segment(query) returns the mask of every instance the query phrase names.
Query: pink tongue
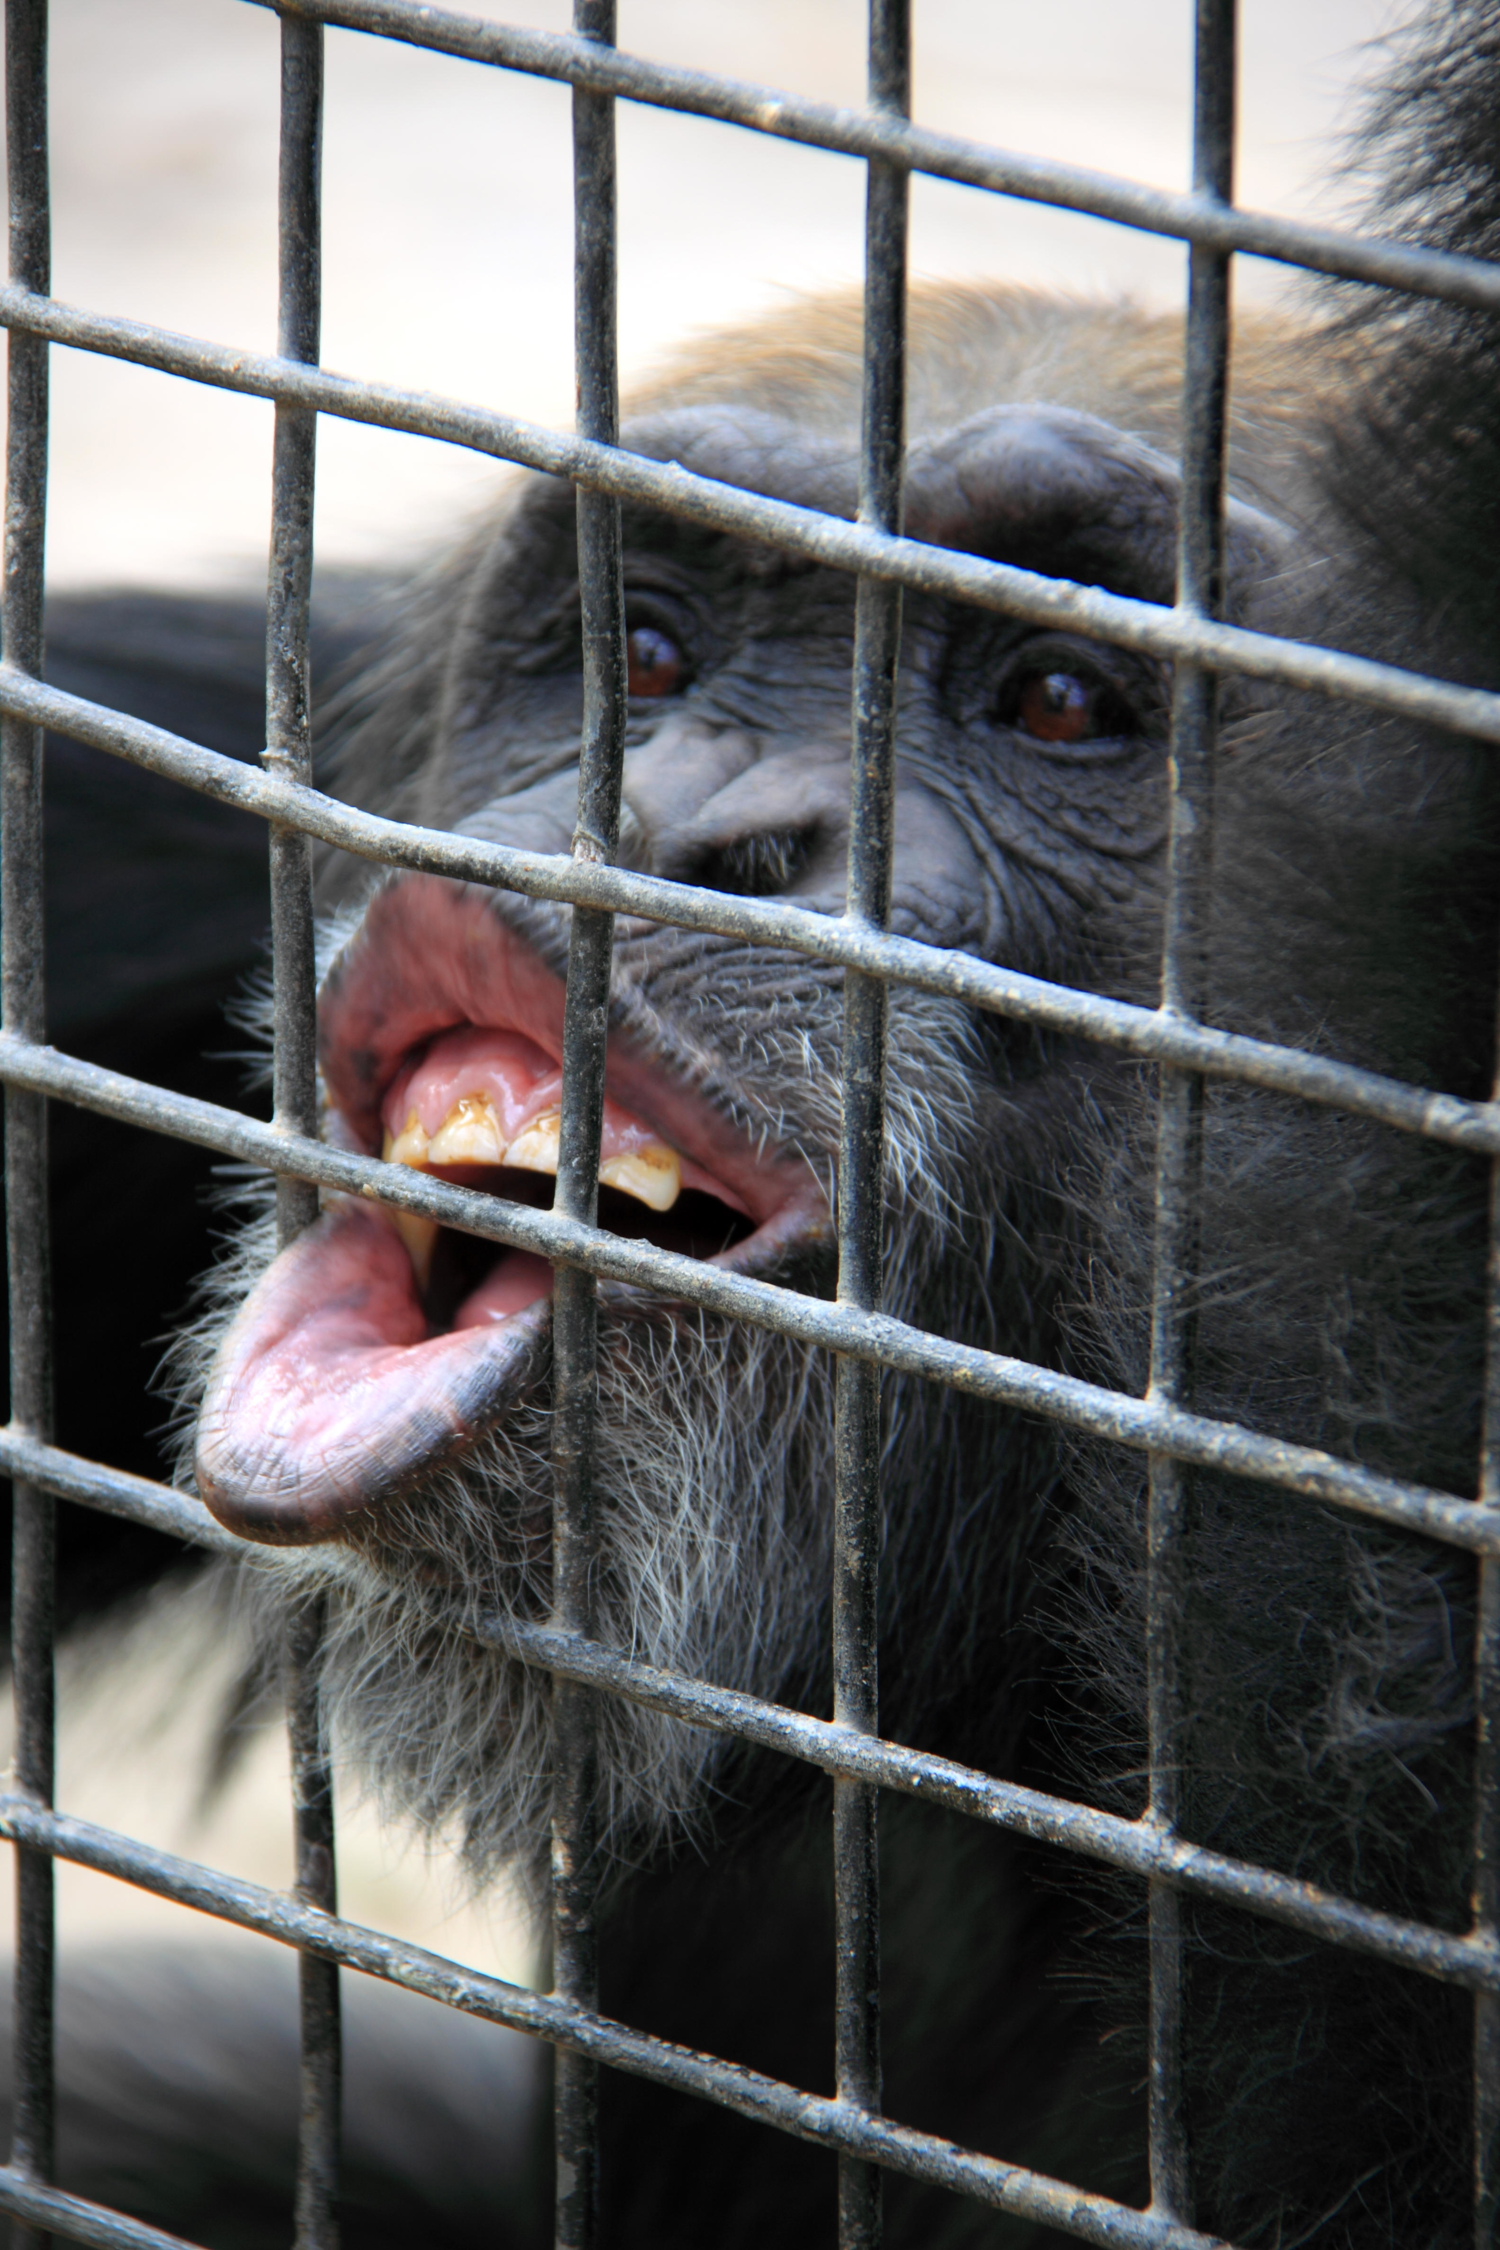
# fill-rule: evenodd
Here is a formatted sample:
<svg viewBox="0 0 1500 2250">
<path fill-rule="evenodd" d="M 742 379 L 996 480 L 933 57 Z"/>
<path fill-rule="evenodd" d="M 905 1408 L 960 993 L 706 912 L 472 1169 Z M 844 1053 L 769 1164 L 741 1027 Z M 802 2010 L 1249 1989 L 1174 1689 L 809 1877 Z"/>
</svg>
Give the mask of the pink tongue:
<svg viewBox="0 0 1500 2250">
<path fill-rule="evenodd" d="M 397 1494 L 425 1471 L 468 1448 L 497 1415 L 543 1329 L 551 1276 L 542 1261 L 502 1251 L 493 1274 L 469 1302 L 463 1328 L 429 1337 L 406 1250 L 388 1221 L 351 1200 L 332 1209 L 276 1260 L 240 1311 L 220 1347 L 200 1416 L 196 1463 L 199 1491 L 214 1515 L 243 1536 L 281 1544 L 328 1538 L 346 1519 Z M 535 1318 L 503 1318 L 504 1278 L 513 1259 L 545 1276 L 541 1290 L 529 1272 L 519 1293 Z"/>
<path fill-rule="evenodd" d="M 408 1252 L 392 1221 L 357 1201 L 339 1203 L 277 1259 L 245 1303 L 219 1349 L 200 1417 L 196 1463 L 199 1491 L 217 1517 L 240 1535 L 277 1544 L 335 1537 L 341 1524 L 409 1487 L 421 1475 L 472 1445 L 504 1408 L 546 1329 L 554 1276 L 546 1261 L 517 1250 L 498 1250 L 494 1263 L 456 1310 L 450 1332 L 431 1336 Z M 468 1025 L 441 1034 L 397 1075 L 382 1106 L 382 1125 L 395 1138 L 414 1113 L 430 1139 L 463 1097 L 488 1099 L 504 1146 L 561 1104 L 561 1070 L 547 1051 L 519 1033 Z M 657 1135 L 613 1102 L 605 1102 L 602 1163 L 657 1143 Z M 743 1211 L 739 1197 L 684 1158 L 681 1181 Z M 473 1166 L 438 1166 L 440 1176 L 473 1176 Z M 359 1131 L 347 1126 L 342 1137 L 360 1145 Z"/>
</svg>

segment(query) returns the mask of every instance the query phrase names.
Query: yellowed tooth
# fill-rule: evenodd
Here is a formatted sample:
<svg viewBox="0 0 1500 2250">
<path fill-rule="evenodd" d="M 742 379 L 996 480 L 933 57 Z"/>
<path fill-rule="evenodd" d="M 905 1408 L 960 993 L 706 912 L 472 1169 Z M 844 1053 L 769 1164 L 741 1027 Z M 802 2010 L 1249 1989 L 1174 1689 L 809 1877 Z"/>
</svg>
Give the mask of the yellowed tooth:
<svg viewBox="0 0 1500 2250">
<path fill-rule="evenodd" d="M 390 1207 L 390 1216 L 408 1252 L 419 1289 L 425 1289 L 429 1278 L 434 1250 L 440 1229 L 437 1223 L 418 1214 Z"/>
<path fill-rule="evenodd" d="M 409 1254 L 418 1288 L 425 1289 L 429 1277 L 434 1249 L 440 1228 L 437 1223 L 418 1214 L 388 1207 L 391 1220 Z M 385 1161 L 425 1169 L 429 1140 L 415 1108 L 409 1112 L 403 1131 L 395 1137 L 387 1130 L 383 1138 L 383 1157 Z"/>
<path fill-rule="evenodd" d="M 613 1158 L 601 1166 L 599 1177 L 601 1184 L 613 1187 L 659 1211 L 669 1210 L 678 1199 L 682 1184 L 681 1163 L 677 1153 L 663 1143 L 651 1143 L 636 1151 Z"/>
<path fill-rule="evenodd" d="M 536 1117 L 511 1144 L 504 1157 L 505 1164 L 513 1168 L 531 1170 L 555 1176 L 558 1172 L 560 1144 L 560 1113 L 550 1110 Z"/>
<path fill-rule="evenodd" d="M 426 1160 L 431 1165 L 454 1164 L 498 1164 L 504 1160 L 504 1146 L 495 1110 L 486 1095 L 462 1095 L 453 1106 L 427 1147 Z"/>
<path fill-rule="evenodd" d="M 383 1155 L 386 1161 L 399 1163 L 416 1168 L 424 1166 L 428 1160 L 429 1138 L 421 1124 L 417 1111 L 412 1108 L 400 1135 L 394 1137 L 387 1132 L 384 1139 Z"/>
</svg>

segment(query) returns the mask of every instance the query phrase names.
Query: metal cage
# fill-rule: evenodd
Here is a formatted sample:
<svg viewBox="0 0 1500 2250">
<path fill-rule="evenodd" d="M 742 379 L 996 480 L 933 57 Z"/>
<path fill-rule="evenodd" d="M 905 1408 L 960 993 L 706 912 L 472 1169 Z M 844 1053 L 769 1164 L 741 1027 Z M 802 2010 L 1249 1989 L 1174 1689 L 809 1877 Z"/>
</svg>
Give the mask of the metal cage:
<svg viewBox="0 0 1500 2250">
<path fill-rule="evenodd" d="M 1500 697 L 1219 621 L 1229 264 L 1236 252 L 1488 311 L 1500 310 L 1500 268 L 1395 242 L 1353 239 L 1233 205 L 1235 0 L 1197 0 L 1193 191 L 1179 196 L 922 129 L 908 122 L 909 0 L 870 0 L 868 107 L 839 108 L 632 57 L 614 47 L 614 0 L 575 0 L 573 36 L 542 35 L 404 0 L 283 0 L 279 356 L 258 357 L 57 302 L 49 294 L 46 0 L 6 0 L 11 273 L 0 306 L 10 337 L 3 627 L 3 1002 L 13 1420 L 0 1437 L 0 1467 L 15 1480 L 16 1773 L 0 1804 L 0 1834 L 18 1848 L 15 2139 L 0 2206 L 27 2230 L 98 2245 L 165 2250 L 176 2238 L 52 2187 L 53 1859 L 70 1859 L 296 1948 L 302 1965 L 302 2120 L 296 2240 L 306 2250 L 333 2243 L 338 2157 L 340 1964 L 551 2042 L 557 2051 L 558 2244 L 595 2241 L 594 2088 L 600 2063 L 689 2092 L 837 2153 L 842 2250 L 877 2242 L 882 2166 L 1103 2245 L 1208 2250 L 1186 2218 L 1177 1915 L 1184 1890 L 1474 1992 L 1475 2205 L 1481 2242 L 1493 2232 L 1500 2097 L 1500 1955 L 1495 1722 L 1500 1675 L 1500 1255 L 1493 1258 L 1487 1432 L 1477 1501 L 1388 1479 L 1328 1455 L 1194 1414 L 1184 1403 L 1184 1315 L 1204 1078 L 1257 1085 L 1500 1158 L 1500 1110 L 1203 1025 L 1194 979 L 1217 674 L 1236 673 L 1313 689 L 1500 743 Z M 338 1919 L 331 1793 L 313 1679 L 320 1616 L 294 1621 L 291 1711 L 299 1884 L 289 1896 L 226 1877 L 53 1810 L 53 1506 L 57 1495 L 218 1548 L 238 1546 L 190 1497 L 58 1450 L 49 1442 L 44 1107 L 52 1098 L 187 1140 L 276 1175 L 283 1240 L 315 1214 L 319 1188 L 358 1193 L 556 1262 L 556 1610 L 549 1625 L 495 1627 L 507 1650 L 553 1675 L 557 1713 L 555 1989 L 533 1994 Z M 1205 1464 L 1470 1551 L 1480 1559 L 1478 1799 L 1473 1926 L 1453 1935 L 1195 1846 L 1175 1829 L 1175 1653 L 1183 1476 Z M 307 659 L 315 427 L 320 413 L 418 433 L 573 480 L 578 492 L 587 679 L 578 840 L 571 860 L 529 854 L 366 816 L 311 787 Z M 906 192 L 912 171 L 1111 220 L 1191 245 L 1177 603 L 1162 608 L 911 541 L 902 532 Z M 1031 1411 L 1149 1456 L 1149 1808 L 1134 1821 L 1002 1781 L 879 1738 L 874 1653 L 879 1383 L 889 1367 Z M 1168 899 L 1160 1007 L 1118 1003 L 888 934 L 894 681 L 904 587 L 1079 631 L 1175 663 Z M 879 1310 L 884 1004 L 892 982 L 1081 1037 L 1161 1066 L 1152 1380 L 1141 1398 L 904 1327 Z M 833 1720 L 824 1721 L 634 1661 L 592 1638 L 588 1595 L 594 1290 L 603 1275 L 782 1332 L 838 1357 Z M 1150 2206 L 1142 2211 L 902 2126 L 880 2104 L 875 1830 L 880 1790 L 899 1790 L 1140 1877 L 1150 1894 Z M 615 333 L 614 103 L 621 98 L 677 110 L 862 159 L 868 174 L 863 437 L 858 521 L 834 519 L 619 450 Z M 575 149 L 577 434 L 557 434 L 482 407 L 320 371 L 319 156 L 325 23 L 570 85 Z M 857 575 L 851 870 L 843 920 L 649 878 L 610 865 L 619 822 L 624 667 L 617 542 L 624 498 Z M 259 771 L 42 683 L 48 352 L 57 343 L 275 402 L 266 751 Z M 614 914 L 794 948 L 847 973 L 836 1302 L 816 1300 L 599 1231 L 592 1222 Z M 589 1862 L 592 1711 L 613 1695 L 821 1767 L 834 1784 L 837 2092 L 821 2098 L 598 2014 Z M 561 1169 L 552 1213 L 512 1206 L 320 1143 L 316 1129 L 310 839 L 387 863 L 571 904 Z M 42 730 L 47 727 L 264 818 L 270 838 L 275 960 L 275 1112 L 270 1125 L 78 1062 L 44 1044 L 40 823 Z"/>
</svg>

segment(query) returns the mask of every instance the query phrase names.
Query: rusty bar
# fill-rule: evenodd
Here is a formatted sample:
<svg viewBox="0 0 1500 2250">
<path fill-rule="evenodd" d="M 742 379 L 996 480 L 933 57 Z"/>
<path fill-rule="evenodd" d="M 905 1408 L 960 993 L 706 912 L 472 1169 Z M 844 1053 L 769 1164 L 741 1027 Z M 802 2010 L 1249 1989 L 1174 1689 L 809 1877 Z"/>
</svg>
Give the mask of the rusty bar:
<svg viewBox="0 0 1500 2250">
<path fill-rule="evenodd" d="M 881 1536 L 881 1369 L 877 1363 L 843 1356 L 835 1372 L 834 1721 L 873 1736 L 878 1726 L 878 1588 Z M 905 340 L 909 175 L 898 167 L 871 162 L 867 182 L 859 522 L 891 534 L 901 531 L 905 443 Z M 888 921 L 891 886 L 897 691 L 903 592 L 896 584 L 861 578 L 857 587 L 851 723 L 851 796 L 846 919 L 879 931 Z M 879 979 L 852 973 L 845 980 L 837 1207 L 839 1303 L 877 1311 L 882 1296 L 887 985 Z M 833 1782 L 837 2098 L 877 2115 L 881 2105 L 880 1909 L 877 1788 L 842 1775 Z M 868 82 L 871 107 L 899 118 L 907 115 L 910 99 L 910 0 L 871 0 L 868 19 Z M 839 2250 L 876 2250 L 881 2238 L 880 2170 L 846 2155 L 839 2162 Z"/>
<path fill-rule="evenodd" d="M 0 1838 L 14 1838 L 292 1947 L 315 1951 L 469 2013 L 584 2053 L 592 2060 L 700 2098 L 831 2151 L 841 2150 L 1109 2250 L 1228 2250 L 1220 2241 L 1100 2195 L 786 2084 L 753 2070 L 655 2037 L 551 1995 L 506 1983 L 393 1938 L 318 1912 L 283 1894 L 181 1859 L 90 1823 L 51 1812 L 20 1796 L 0 1796 Z"/>
<path fill-rule="evenodd" d="M 39 1093 L 7 1087 L 5 1117 L 11 1416 L 13 1427 L 44 1442 L 51 1436 L 52 1378 L 46 1100 Z M 0 828 L 4 834 L 0 879 L 0 972 L 5 1030 L 24 1041 L 45 1039 L 43 884 L 43 739 L 40 727 L 11 715 L 0 730 Z M 27 674 L 40 675 L 43 666 L 48 427 L 48 346 L 39 339 L 11 336 L 9 349 L 3 610 L 5 660 Z M 12 2168 L 28 2182 L 50 2182 L 55 2160 L 54 2065 L 55 1912 L 53 1868 L 43 1854 L 17 1849 Z M 39 1805 L 52 1804 L 55 1765 L 54 1586 L 55 1502 L 49 1493 L 23 1479 L 14 1483 L 11 1652 L 16 1720 L 14 1771 L 17 1786 Z M 6 95 L 11 280 L 43 291 L 51 284 L 46 0 L 6 0 Z M 23 2224 L 20 2238 L 40 2243 L 48 2237 Z"/>
<path fill-rule="evenodd" d="M 884 533 L 694 474 L 680 467 L 504 416 L 482 406 L 302 367 L 289 360 L 185 337 L 152 326 L 82 310 L 8 284 L 0 288 L 0 325 L 249 395 L 286 400 L 344 418 L 453 443 L 695 522 L 758 540 L 831 567 L 896 580 L 905 586 L 1003 612 L 1022 621 L 1082 633 L 1168 660 L 1186 658 L 1218 673 L 1237 673 L 1377 706 L 1479 741 L 1500 743 L 1500 693 L 1453 684 L 1371 659 L 1187 615 L 1183 611 Z"/>
<path fill-rule="evenodd" d="M 342 2110 L 342 2025 L 338 1964 L 305 1952 L 298 1961 L 300 2062 L 298 2163 L 296 2186 L 296 2242 L 299 2250 L 337 2250 Z M 337 1912 L 334 1804 L 328 1741 L 319 1692 L 321 1647 L 326 1625 L 326 1602 L 320 1597 L 300 1604 L 289 1618 L 286 1635 L 286 1691 L 293 1799 L 296 1898 L 331 1914 Z"/>
<path fill-rule="evenodd" d="M 1222 611 L 1229 294 L 1228 258 L 1196 243 L 1190 250 L 1182 416 L 1182 486 L 1178 564 L 1178 608 L 1194 618 L 1217 619 Z M 1164 1012 L 1192 1021 L 1203 1013 L 1206 995 L 1218 697 L 1215 676 L 1198 666 L 1179 662 L 1174 676 L 1169 788 L 1169 836 L 1161 999 Z M 1149 1389 L 1152 1403 L 1191 1407 L 1193 1400 L 1205 1084 L 1200 1074 L 1165 1068 L 1160 1074 Z M 1179 1666 L 1186 1596 L 1188 1472 L 1179 1457 L 1154 1452 L 1149 1456 L 1147 1540 L 1147 1703 L 1150 1815 L 1165 1834 L 1174 1833 L 1182 1811 L 1185 1714 Z M 1190 2222 L 1193 2203 L 1183 2091 L 1185 1964 L 1180 1892 L 1155 1881 L 1149 1889 L 1150 2002 L 1147 2096 L 1152 2208 L 1167 2217 Z M 1196 0 L 1193 189 L 1198 199 L 1230 203 L 1234 160 L 1236 0 Z"/>
<path fill-rule="evenodd" d="M 626 698 L 620 509 L 612 497 L 580 489 L 576 502 L 584 699 L 574 860 L 590 865 L 611 861 L 618 841 Z M 554 1623 L 590 1631 L 594 1558 L 593 1483 L 597 1389 L 597 1281 L 581 1265 L 556 1268 L 553 1305 Z M 613 445 L 618 437 L 615 106 L 609 97 L 576 90 L 573 97 L 576 388 L 578 431 L 583 438 Z M 553 1687 L 554 1795 L 552 1853 L 554 1990 L 559 1998 L 590 2009 L 597 2005 L 597 1759 L 595 1702 L 591 1689 L 559 1675 Z M 573 908 L 564 1014 L 561 1144 L 554 1210 L 589 1225 L 595 1221 L 603 1107 L 607 1010 L 613 950 L 613 915 L 605 909 Z M 576 2051 L 559 2050 L 554 2061 L 555 2240 L 559 2250 L 592 2250 L 598 2238 L 598 2094 L 596 2061 Z M 615 38 L 615 0 L 574 0 L 573 27 L 578 38 L 608 48 Z"/>
<path fill-rule="evenodd" d="M 267 745 L 262 764 L 275 777 L 307 786 L 312 778 L 311 691 L 309 639 L 315 497 L 316 413 L 285 400 L 276 405 L 267 614 Z M 281 19 L 278 350 L 292 362 L 315 367 L 320 352 L 323 34 L 321 25 L 289 14 Z M 272 824 L 269 835 L 274 991 L 273 1101 L 275 1130 L 314 1138 L 318 1131 L 316 1060 L 316 977 L 310 840 L 295 824 Z M 338 1967 L 306 1953 L 299 1958 L 300 2076 L 296 2250 L 337 2250 L 342 2087 L 342 2045 Z M 285 1657 L 292 1778 L 297 1895 L 309 1904 L 334 1912 L 337 1892 L 332 1783 L 318 1687 L 324 1608 L 313 1601 L 289 1620 Z M 277 1180 L 277 1232 L 283 1247 L 318 1216 L 318 1192 L 314 1183 L 286 1175 Z"/>
<path fill-rule="evenodd" d="M 1500 276 L 1489 262 L 1391 239 L 1355 237 L 1276 215 L 1228 207 L 1215 198 L 1176 194 L 1092 170 L 934 131 L 874 110 L 834 106 L 636 56 L 595 50 L 571 38 L 464 15 L 420 0 L 297 0 L 307 16 L 500 68 L 528 72 L 622 98 L 654 104 L 857 158 L 880 161 L 1017 199 L 1034 201 L 1209 248 L 1222 255 L 1237 251 L 1340 277 L 1486 309 L 1500 309 Z M 251 0 L 251 4 L 273 8 L 278 0 Z"/>
<path fill-rule="evenodd" d="M 1474 1663 L 1476 1713 L 1472 1913 L 1474 1936 L 1482 1942 L 1500 1943 L 1500 1555 L 1486 1554 L 1479 1558 Z M 1500 1992 L 1476 1991 L 1473 2032 L 1473 2189 L 1475 2250 L 1492 2250 L 1500 2231 Z M 1489 1259 L 1479 1503 L 1500 1525 L 1500 1162 L 1491 1167 Z M 1500 1099 L 1500 1065 L 1497 1061 L 1496 1094 Z"/>
<path fill-rule="evenodd" d="M 1488 1156 L 1500 1152 L 1500 1107 L 1413 1085 L 1317 1054 L 1191 1023 L 1171 1014 L 1056 984 L 992 963 L 777 902 L 735 897 L 585 860 L 540 854 L 383 819 L 295 783 L 285 783 L 163 730 L 47 686 L 0 663 L 0 710 L 26 717 L 268 820 L 294 820 L 312 836 L 371 860 L 514 890 L 520 895 L 594 905 L 646 919 L 778 946 L 1012 1018 L 1108 1045 L 1141 1059 L 1168 1062 L 1338 1109 Z"/>
<path fill-rule="evenodd" d="M 0 2168 L 0 2212 L 10 2213 L 26 2239 L 35 2240 L 32 2228 L 45 2223 L 57 2237 L 91 2246 L 91 2250 L 199 2250 L 199 2246 L 86 2199 L 43 2186 L 11 2167 Z"/>
</svg>

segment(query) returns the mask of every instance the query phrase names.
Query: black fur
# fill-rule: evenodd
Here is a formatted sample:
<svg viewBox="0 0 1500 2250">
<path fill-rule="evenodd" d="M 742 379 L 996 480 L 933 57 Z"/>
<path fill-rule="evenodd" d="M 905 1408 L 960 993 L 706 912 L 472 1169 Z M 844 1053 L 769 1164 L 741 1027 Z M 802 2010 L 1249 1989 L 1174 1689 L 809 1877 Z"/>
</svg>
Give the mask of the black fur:
<svg viewBox="0 0 1500 2250">
<path fill-rule="evenodd" d="M 264 825 L 63 737 L 48 737 L 46 786 L 48 1034 L 57 1045 L 101 1065 L 233 1107 L 246 1101 L 243 1043 L 224 1014 L 263 960 L 269 908 Z M 152 1380 L 163 1348 L 214 1245 L 213 1158 L 182 1143 L 132 1130 L 59 1104 L 50 1117 L 57 1442 L 148 1477 L 170 1473 L 164 1409 Z M 118 594 L 57 596 L 47 606 L 48 676 L 55 685 L 248 761 L 264 746 L 264 609 L 254 597 Z M 64 1627 L 97 1615 L 181 1558 L 159 1535 L 63 1503 L 59 1517 L 60 1620 Z M 335 670 L 350 650 L 366 588 L 334 579 L 320 600 L 315 642 L 322 667 Z M 0 1505 L 0 1538 L 9 1554 L 9 1489 Z"/>
<path fill-rule="evenodd" d="M 298 2113 L 296 1969 L 292 1957 L 232 1935 L 194 1935 L 183 1942 L 91 1949 L 70 1959 L 59 2010 L 59 2168 L 71 2189 L 216 2250 L 253 2250 L 289 2239 Z M 529 2042 L 391 1987 L 361 1980 L 349 1983 L 344 2006 L 347 2129 L 344 2154 L 342 2237 L 349 2250 L 391 2250 L 420 2239 L 458 2250 L 514 2250 L 536 2238 L 525 2164 L 540 2094 Z M 10 2043 L 9 1993 L 0 2003 L 0 2028 Z"/>
</svg>

